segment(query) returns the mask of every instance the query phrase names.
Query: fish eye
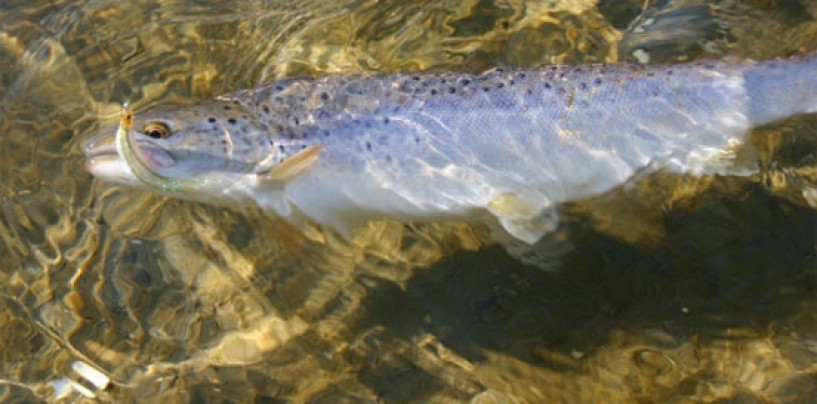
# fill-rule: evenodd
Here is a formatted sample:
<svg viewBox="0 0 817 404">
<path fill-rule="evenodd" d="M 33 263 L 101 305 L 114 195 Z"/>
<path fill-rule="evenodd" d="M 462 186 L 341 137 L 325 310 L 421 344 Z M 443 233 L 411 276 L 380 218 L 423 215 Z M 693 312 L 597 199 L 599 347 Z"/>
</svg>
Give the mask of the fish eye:
<svg viewBox="0 0 817 404">
<path fill-rule="evenodd" d="M 166 139 L 170 137 L 171 133 L 168 127 L 162 123 L 154 122 L 156 123 L 151 123 L 145 126 L 143 130 L 143 134 L 149 137 L 156 139 Z"/>
</svg>

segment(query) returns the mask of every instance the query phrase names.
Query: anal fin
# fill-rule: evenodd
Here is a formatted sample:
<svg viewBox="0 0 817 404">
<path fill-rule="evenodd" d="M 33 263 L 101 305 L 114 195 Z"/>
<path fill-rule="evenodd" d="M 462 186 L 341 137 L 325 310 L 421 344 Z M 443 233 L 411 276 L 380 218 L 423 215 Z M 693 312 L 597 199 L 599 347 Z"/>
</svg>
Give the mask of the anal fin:
<svg viewBox="0 0 817 404">
<path fill-rule="evenodd" d="M 549 200 L 537 192 L 526 191 L 515 193 L 506 193 L 499 196 L 490 202 L 487 207 L 488 211 L 495 216 L 505 231 L 515 238 L 530 244 L 534 244 L 546 234 L 556 228 L 557 220 L 554 214 Z"/>
</svg>

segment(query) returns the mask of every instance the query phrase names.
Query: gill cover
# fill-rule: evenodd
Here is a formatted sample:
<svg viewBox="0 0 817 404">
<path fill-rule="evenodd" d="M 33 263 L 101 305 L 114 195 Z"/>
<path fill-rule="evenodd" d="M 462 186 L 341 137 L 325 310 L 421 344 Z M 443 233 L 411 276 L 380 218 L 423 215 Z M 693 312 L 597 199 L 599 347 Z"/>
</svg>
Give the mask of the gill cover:
<svg viewBox="0 0 817 404">
<path fill-rule="evenodd" d="M 131 173 L 140 181 L 147 186 L 163 194 L 173 194 L 185 190 L 197 188 L 206 183 L 207 179 L 199 181 L 174 178 L 167 177 L 156 173 L 139 157 L 134 148 L 130 135 L 133 124 L 133 112 L 128 102 L 124 103 L 121 117 L 115 140 L 117 151 L 126 164 Z"/>
</svg>

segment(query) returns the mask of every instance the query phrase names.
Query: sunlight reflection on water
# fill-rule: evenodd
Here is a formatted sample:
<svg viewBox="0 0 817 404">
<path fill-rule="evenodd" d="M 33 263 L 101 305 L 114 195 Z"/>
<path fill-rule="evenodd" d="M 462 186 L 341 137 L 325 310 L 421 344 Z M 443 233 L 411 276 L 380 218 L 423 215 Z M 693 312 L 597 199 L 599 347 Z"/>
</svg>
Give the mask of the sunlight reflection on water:
<svg viewBox="0 0 817 404">
<path fill-rule="evenodd" d="M 167 102 L 187 103 L 287 76 L 369 71 L 457 70 L 477 71 L 496 66 L 529 66 L 558 62 L 575 63 L 629 59 L 640 48 L 655 62 L 739 54 L 759 58 L 784 56 L 801 49 L 815 49 L 814 6 L 807 2 L 715 2 L 667 1 L 643 11 L 644 1 L 596 1 L 292 2 L 239 1 L 197 2 L 157 1 L 21 2 L 0 6 L 0 92 L 0 285 L 0 402 L 48 402 L 61 393 L 73 403 L 89 393 L 106 402 L 471 402 L 475 403 L 602 402 L 807 402 L 817 394 L 814 242 L 815 214 L 798 193 L 808 176 L 786 171 L 747 178 L 682 178 L 660 173 L 601 197 L 564 206 L 554 244 L 569 242 L 552 273 L 524 266 L 493 245 L 485 229 L 456 223 L 413 225 L 374 222 L 351 243 L 317 229 L 300 229 L 259 215 L 162 198 L 97 182 L 82 168 L 78 139 L 115 115 L 123 99 L 145 107 Z M 752 138 L 761 168 L 793 168 L 814 165 L 815 118 L 800 117 L 756 131 Z M 112 380 L 107 391 L 96 387 L 76 363 L 88 364 Z"/>
</svg>

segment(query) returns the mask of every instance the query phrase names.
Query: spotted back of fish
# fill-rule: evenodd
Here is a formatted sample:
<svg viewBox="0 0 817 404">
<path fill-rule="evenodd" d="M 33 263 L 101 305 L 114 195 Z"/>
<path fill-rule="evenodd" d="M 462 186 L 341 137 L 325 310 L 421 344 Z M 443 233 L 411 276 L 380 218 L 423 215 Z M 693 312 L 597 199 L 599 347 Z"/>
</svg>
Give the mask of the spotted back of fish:
<svg viewBox="0 0 817 404">
<path fill-rule="evenodd" d="M 742 135 L 748 126 L 749 101 L 743 79 L 743 67 L 719 63 L 672 66 L 609 65 L 553 66 L 537 70 L 507 71 L 499 69 L 476 75 L 450 74 L 416 74 L 331 76 L 315 79 L 286 79 L 259 90 L 234 93 L 224 97 L 241 103 L 269 127 L 277 147 L 285 157 L 310 144 L 321 144 L 327 149 L 320 162 L 335 172 L 357 173 L 360 182 L 377 181 L 377 186 L 403 195 L 405 199 L 444 205 L 493 198 L 497 193 L 534 186 L 546 200 L 557 201 L 593 194 L 620 183 L 660 154 L 683 170 L 703 168 L 706 149 L 721 150 L 730 138 Z M 696 150 L 701 156 L 689 155 Z"/>
</svg>

